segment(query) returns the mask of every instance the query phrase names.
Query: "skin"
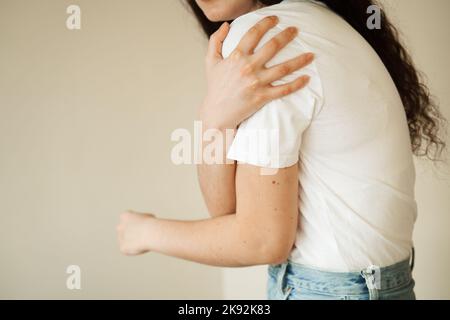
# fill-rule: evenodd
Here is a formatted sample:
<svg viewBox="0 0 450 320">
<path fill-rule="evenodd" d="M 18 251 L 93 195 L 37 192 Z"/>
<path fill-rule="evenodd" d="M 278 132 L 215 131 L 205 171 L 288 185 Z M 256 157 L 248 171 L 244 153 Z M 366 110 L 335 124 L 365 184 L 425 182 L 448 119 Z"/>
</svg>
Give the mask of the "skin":
<svg viewBox="0 0 450 320">
<path fill-rule="evenodd" d="M 199 6 L 210 21 L 218 22 L 221 21 L 231 21 L 244 14 L 255 10 L 263 6 L 256 1 L 252 0 L 228 0 L 224 1 L 218 0 L 196 0 L 197 5 Z"/>
<path fill-rule="evenodd" d="M 288 258 L 294 242 L 297 228 L 298 210 L 298 165 L 278 170 L 275 175 L 265 176 L 260 174 L 260 168 L 249 165 L 232 163 L 221 165 L 198 165 L 198 175 L 203 195 L 212 218 L 198 221 L 180 221 L 160 219 L 151 214 L 129 211 L 122 214 L 117 228 L 120 251 L 126 255 L 137 255 L 152 251 L 208 265 L 234 267 L 282 263 Z M 240 123 L 271 101 L 287 95 L 304 87 L 308 81 L 308 77 L 301 77 L 286 85 L 272 86 L 273 82 L 309 64 L 314 57 L 309 53 L 268 69 L 264 65 L 295 37 L 297 30 L 290 28 L 280 33 L 260 50 L 253 52 L 263 35 L 277 24 L 277 17 L 269 17 L 262 20 L 245 35 L 233 53 L 225 60 L 222 56 L 222 44 L 229 31 L 229 25 L 225 23 L 210 39 L 206 61 L 208 87 L 207 94 L 197 114 L 206 129 L 235 130 Z M 238 16 L 255 7 L 253 0 L 199 0 L 198 3 L 208 17 L 227 21 L 229 16 Z"/>
</svg>

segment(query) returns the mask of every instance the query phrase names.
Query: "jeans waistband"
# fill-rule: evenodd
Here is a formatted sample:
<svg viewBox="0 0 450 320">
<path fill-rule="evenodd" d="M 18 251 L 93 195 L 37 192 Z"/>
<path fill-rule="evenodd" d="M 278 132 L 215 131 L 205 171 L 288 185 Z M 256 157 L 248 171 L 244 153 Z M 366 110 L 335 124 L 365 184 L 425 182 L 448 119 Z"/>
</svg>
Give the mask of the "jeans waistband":
<svg viewBox="0 0 450 320">
<path fill-rule="evenodd" d="M 284 264 L 269 267 L 269 272 L 278 277 L 281 282 L 285 282 L 289 286 L 333 294 L 363 294 L 369 292 L 374 293 L 381 291 L 399 288 L 407 285 L 411 282 L 412 276 L 410 261 L 409 259 L 387 267 L 379 268 L 372 266 L 359 272 L 330 272 L 320 270 L 297 264 L 293 262 L 289 261 Z"/>
</svg>

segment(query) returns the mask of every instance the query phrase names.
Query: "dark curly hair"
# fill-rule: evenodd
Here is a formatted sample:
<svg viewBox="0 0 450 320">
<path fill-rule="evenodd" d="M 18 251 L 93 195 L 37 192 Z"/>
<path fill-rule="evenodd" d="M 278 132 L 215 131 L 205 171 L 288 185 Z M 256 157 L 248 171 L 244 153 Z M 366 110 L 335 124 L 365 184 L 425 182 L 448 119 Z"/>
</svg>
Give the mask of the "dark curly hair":
<svg viewBox="0 0 450 320">
<path fill-rule="evenodd" d="M 332 10 L 346 20 L 356 31 L 360 33 L 379 55 L 393 79 L 402 99 L 408 123 L 413 153 L 419 157 L 426 157 L 431 160 L 437 161 L 446 147 L 444 140 L 440 138 L 440 131 L 445 131 L 447 122 L 441 113 L 437 104 L 431 95 L 427 86 L 424 82 L 422 75 L 416 68 L 410 55 L 401 42 L 399 32 L 382 10 L 381 17 L 382 29 L 367 29 L 367 10 L 369 6 L 378 5 L 374 0 L 320 0 Z M 209 37 L 220 27 L 221 23 L 209 21 L 194 0 L 185 0 L 196 17 L 205 33 Z M 279 4 L 283 0 L 257 0 L 267 6 Z"/>
</svg>

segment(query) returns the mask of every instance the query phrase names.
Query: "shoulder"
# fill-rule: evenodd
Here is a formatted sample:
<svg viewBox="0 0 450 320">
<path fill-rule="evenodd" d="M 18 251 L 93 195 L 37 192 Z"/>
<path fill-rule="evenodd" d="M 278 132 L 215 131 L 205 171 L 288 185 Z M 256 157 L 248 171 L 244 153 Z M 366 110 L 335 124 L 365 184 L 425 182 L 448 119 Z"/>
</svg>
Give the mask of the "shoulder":
<svg viewBox="0 0 450 320">
<path fill-rule="evenodd" d="M 261 42 L 263 44 L 285 28 L 291 26 L 295 26 L 301 31 L 299 35 L 300 38 L 305 35 L 312 34 L 316 37 L 326 36 L 328 28 L 324 26 L 325 21 L 330 22 L 338 17 L 323 5 L 318 4 L 312 1 L 300 0 L 286 0 L 278 4 L 262 8 L 258 10 L 248 13 L 239 17 L 233 21 L 228 35 L 223 44 L 223 57 L 228 57 L 248 30 L 264 18 L 268 16 L 275 15 L 279 18 L 280 22 L 277 26 L 268 32 Z"/>
</svg>

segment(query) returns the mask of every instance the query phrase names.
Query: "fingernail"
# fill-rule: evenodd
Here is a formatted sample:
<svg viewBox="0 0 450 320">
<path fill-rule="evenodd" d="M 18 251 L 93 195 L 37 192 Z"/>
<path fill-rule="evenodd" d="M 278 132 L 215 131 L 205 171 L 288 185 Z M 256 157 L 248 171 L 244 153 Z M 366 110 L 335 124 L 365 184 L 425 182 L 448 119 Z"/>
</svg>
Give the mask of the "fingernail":
<svg viewBox="0 0 450 320">
<path fill-rule="evenodd" d="M 277 23 L 279 20 L 277 16 L 271 16 L 269 17 L 273 22 Z"/>
<path fill-rule="evenodd" d="M 313 60 L 315 56 L 314 53 L 308 53 L 307 52 L 306 57 L 308 60 Z"/>
<path fill-rule="evenodd" d="M 288 30 L 292 35 L 296 35 L 298 33 L 298 29 L 295 27 L 289 27 Z"/>
</svg>

